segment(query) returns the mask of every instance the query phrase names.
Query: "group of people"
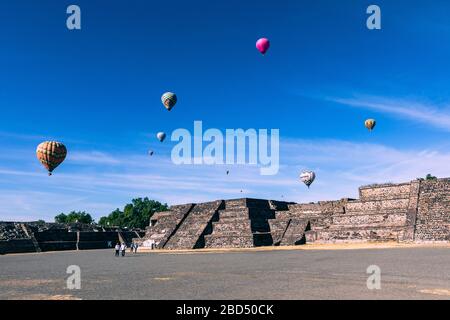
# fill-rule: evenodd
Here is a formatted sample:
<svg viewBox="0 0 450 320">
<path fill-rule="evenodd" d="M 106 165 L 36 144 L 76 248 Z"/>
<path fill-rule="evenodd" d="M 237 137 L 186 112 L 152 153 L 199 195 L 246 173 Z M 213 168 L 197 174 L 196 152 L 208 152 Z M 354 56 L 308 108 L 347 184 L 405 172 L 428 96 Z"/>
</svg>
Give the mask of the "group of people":
<svg viewBox="0 0 450 320">
<path fill-rule="evenodd" d="M 127 246 L 125 243 L 117 243 L 115 246 L 115 255 L 116 257 L 120 256 L 124 257 L 126 252 Z M 130 253 L 137 253 L 138 247 L 139 247 L 137 243 L 132 243 L 130 247 Z"/>
</svg>

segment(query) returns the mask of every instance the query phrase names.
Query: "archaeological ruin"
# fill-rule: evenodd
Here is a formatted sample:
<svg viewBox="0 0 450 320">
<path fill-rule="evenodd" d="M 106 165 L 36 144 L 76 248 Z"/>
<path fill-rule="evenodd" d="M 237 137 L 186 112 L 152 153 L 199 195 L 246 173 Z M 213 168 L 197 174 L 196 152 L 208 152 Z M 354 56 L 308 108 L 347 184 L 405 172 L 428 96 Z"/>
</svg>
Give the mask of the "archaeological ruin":
<svg viewBox="0 0 450 320">
<path fill-rule="evenodd" d="M 68 250 L 105 249 L 120 241 L 129 244 L 133 241 L 143 247 L 159 249 L 242 248 L 265 246 L 286 246 L 319 243 L 358 242 L 382 242 L 391 241 L 408 243 L 419 242 L 450 242 L 450 178 L 433 180 L 415 180 L 408 183 L 365 186 L 359 188 L 359 199 L 345 199 L 304 204 L 289 202 L 243 198 L 242 199 L 220 200 L 205 203 L 177 205 L 170 207 L 169 211 L 154 213 L 145 232 L 107 228 L 79 224 L 65 225 L 53 223 L 0 222 L 0 254 Z"/>
<path fill-rule="evenodd" d="M 400 242 L 450 242 L 450 178 L 434 180 L 415 180 L 408 183 L 365 186 L 359 189 L 359 199 L 343 199 L 335 201 L 321 201 L 317 203 L 301 204 L 276 201 L 244 198 L 231 200 L 218 200 L 213 202 L 172 206 L 169 211 L 154 214 L 144 237 L 133 239 L 144 247 L 152 247 L 156 249 L 239 248 L 262 246 L 282 246 L 318 243 L 395 241 Z"/>
<path fill-rule="evenodd" d="M 41 252 L 50 251 L 77 250 L 102 249 L 111 248 L 118 242 L 131 243 L 133 238 L 138 238 L 144 236 L 144 232 L 124 230 L 117 228 L 106 228 L 76 223 L 70 224 L 25 222 L 0 222 L 0 254 Z"/>
</svg>

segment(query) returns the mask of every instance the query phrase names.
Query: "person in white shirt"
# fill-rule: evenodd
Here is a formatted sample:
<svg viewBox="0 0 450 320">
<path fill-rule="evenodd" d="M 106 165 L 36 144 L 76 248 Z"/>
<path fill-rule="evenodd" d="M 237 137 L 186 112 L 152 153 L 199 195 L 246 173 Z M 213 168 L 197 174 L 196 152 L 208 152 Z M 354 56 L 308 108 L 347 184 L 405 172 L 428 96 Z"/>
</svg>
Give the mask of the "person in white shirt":
<svg viewBox="0 0 450 320">
<path fill-rule="evenodd" d="M 122 243 L 120 247 L 120 249 L 122 257 L 126 256 L 125 255 L 126 247 L 125 243 Z"/>
<path fill-rule="evenodd" d="M 118 257 L 119 256 L 120 246 L 118 242 L 115 246 L 115 256 Z"/>
</svg>

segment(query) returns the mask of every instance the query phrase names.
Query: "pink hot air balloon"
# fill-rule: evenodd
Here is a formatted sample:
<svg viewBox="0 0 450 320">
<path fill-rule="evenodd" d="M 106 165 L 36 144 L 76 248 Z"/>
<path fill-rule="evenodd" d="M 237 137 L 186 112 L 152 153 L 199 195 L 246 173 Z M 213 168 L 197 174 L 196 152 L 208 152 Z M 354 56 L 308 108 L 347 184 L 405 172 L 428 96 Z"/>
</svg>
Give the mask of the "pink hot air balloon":
<svg viewBox="0 0 450 320">
<path fill-rule="evenodd" d="M 266 38 L 260 38 L 256 43 L 256 48 L 264 55 L 266 53 L 270 46 L 270 43 L 268 39 Z"/>
</svg>

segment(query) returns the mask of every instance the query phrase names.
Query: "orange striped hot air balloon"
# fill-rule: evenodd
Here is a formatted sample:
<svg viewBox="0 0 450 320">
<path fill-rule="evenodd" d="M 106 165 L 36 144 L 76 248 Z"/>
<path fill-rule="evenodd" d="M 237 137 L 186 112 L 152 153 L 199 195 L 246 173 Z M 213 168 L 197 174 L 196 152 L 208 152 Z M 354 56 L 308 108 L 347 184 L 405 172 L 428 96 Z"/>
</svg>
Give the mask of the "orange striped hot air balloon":
<svg viewBox="0 0 450 320">
<path fill-rule="evenodd" d="M 65 160 L 67 153 L 67 149 L 62 143 L 54 141 L 47 141 L 42 143 L 38 146 L 36 151 L 37 157 L 44 167 L 48 170 L 49 176 L 51 176 L 54 169 L 55 169 Z"/>
</svg>

